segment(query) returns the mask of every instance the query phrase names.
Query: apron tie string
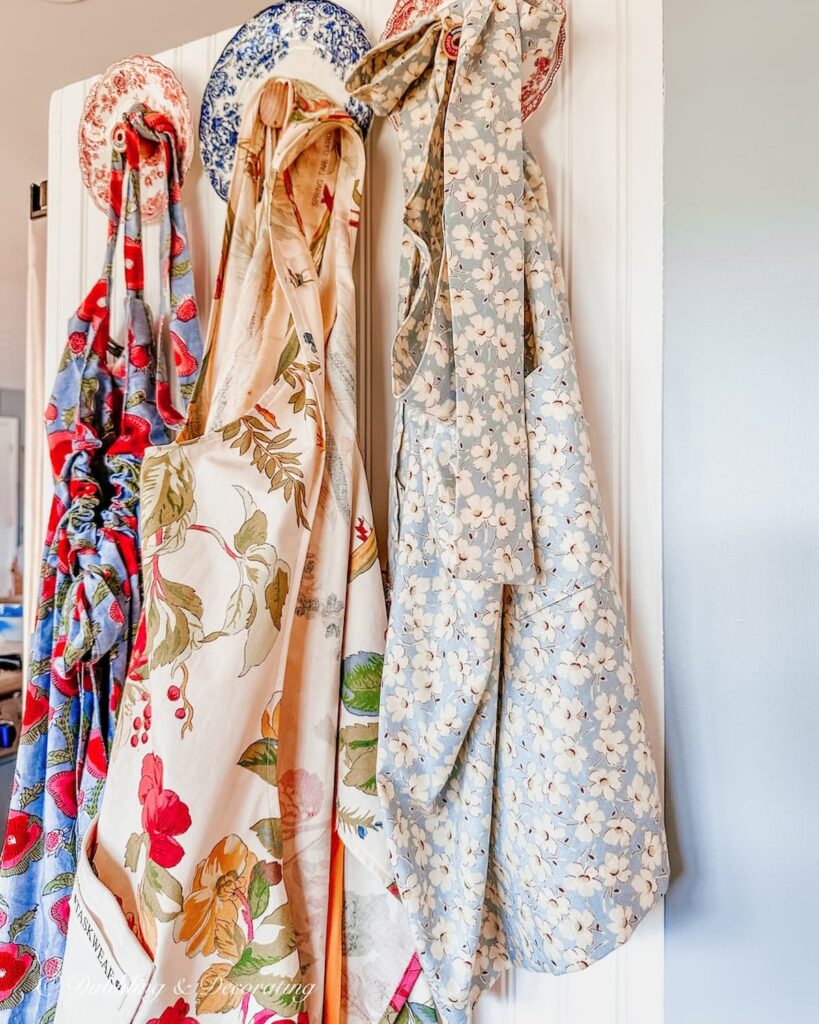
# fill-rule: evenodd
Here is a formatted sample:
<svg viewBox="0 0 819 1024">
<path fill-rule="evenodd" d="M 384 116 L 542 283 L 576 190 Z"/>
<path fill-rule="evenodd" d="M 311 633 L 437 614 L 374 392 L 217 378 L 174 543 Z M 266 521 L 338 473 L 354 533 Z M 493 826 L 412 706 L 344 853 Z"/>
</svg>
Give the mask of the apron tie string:
<svg viewBox="0 0 819 1024">
<path fill-rule="evenodd" d="M 563 11 L 550 0 L 534 4 L 518 0 L 459 0 L 380 44 L 352 71 L 347 88 L 379 113 L 394 117 L 414 148 L 424 141 L 424 158 L 406 197 L 404 229 L 412 241 L 417 265 L 415 286 L 394 343 L 395 396 L 419 402 L 427 413 L 455 425 L 451 459 L 453 514 L 441 558 L 451 573 L 461 579 L 519 585 L 536 583 L 537 567 L 533 538 L 525 396 L 526 302 L 523 260 L 524 145 L 522 131 L 523 52 L 531 47 L 526 31 L 540 33 L 545 19 Z M 429 92 L 431 115 L 425 124 L 402 124 L 401 113 L 406 98 L 419 90 Z"/>
</svg>

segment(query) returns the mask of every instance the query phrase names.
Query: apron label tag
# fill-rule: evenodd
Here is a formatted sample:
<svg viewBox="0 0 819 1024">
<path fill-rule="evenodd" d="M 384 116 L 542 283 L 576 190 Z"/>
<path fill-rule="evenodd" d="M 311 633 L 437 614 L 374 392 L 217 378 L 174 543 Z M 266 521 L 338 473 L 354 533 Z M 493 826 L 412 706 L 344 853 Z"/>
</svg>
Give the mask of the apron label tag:
<svg viewBox="0 0 819 1024">
<path fill-rule="evenodd" d="M 96 961 L 105 979 L 112 988 L 118 992 L 125 993 L 129 985 L 127 977 L 115 961 L 106 941 L 100 933 L 95 923 L 87 913 L 75 889 L 72 897 L 73 909 L 82 932 L 90 946 Z"/>
</svg>

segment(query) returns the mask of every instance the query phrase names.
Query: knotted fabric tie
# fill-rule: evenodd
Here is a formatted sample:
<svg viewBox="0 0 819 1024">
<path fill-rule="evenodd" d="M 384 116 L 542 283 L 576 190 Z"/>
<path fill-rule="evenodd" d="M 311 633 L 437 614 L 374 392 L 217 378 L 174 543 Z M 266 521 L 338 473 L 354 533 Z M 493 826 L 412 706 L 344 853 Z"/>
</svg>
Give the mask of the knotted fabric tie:
<svg viewBox="0 0 819 1024">
<path fill-rule="evenodd" d="M 522 133 L 522 17 L 528 32 L 549 31 L 556 42 L 564 17 L 562 6 L 549 0 L 533 4 L 520 0 L 458 0 L 378 46 L 352 71 L 347 88 L 377 111 L 397 119 L 405 163 L 405 232 L 411 243 L 403 259 L 411 261 L 402 278 L 412 283 L 393 349 L 394 394 L 455 425 L 452 458 L 453 519 L 441 560 L 458 578 L 514 584 L 534 584 L 536 569 L 531 517 L 525 394 L 526 301 L 524 281 L 524 149 Z"/>
</svg>

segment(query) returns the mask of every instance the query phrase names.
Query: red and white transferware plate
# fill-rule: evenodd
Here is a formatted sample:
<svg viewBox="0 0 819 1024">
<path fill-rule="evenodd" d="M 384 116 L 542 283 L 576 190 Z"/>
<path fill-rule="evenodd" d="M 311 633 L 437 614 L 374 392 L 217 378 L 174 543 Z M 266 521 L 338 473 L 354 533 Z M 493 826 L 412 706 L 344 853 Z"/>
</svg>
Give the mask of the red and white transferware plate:
<svg viewBox="0 0 819 1024">
<path fill-rule="evenodd" d="M 523 120 L 528 119 L 537 109 L 553 83 L 563 59 L 566 37 L 565 12 L 562 0 L 520 0 L 521 24 L 524 35 L 528 41 L 523 53 L 523 73 L 522 104 Z M 404 31 L 436 10 L 453 14 L 462 10 L 462 3 L 450 0 L 397 0 L 381 37 L 382 41 Z"/>
<path fill-rule="evenodd" d="M 97 206 L 106 213 L 109 207 L 109 183 L 113 138 L 116 127 L 126 113 L 136 104 L 144 104 L 149 110 L 166 115 L 175 127 L 180 183 L 191 166 L 194 148 L 193 121 L 188 97 L 175 75 L 168 67 L 148 56 L 135 55 L 110 66 L 95 83 L 87 97 L 79 127 L 78 144 L 82 180 Z M 153 159 L 142 161 L 140 170 L 143 219 L 149 220 L 159 216 L 168 204 L 164 169 L 161 165 L 161 155 L 158 149 Z"/>
</svg>

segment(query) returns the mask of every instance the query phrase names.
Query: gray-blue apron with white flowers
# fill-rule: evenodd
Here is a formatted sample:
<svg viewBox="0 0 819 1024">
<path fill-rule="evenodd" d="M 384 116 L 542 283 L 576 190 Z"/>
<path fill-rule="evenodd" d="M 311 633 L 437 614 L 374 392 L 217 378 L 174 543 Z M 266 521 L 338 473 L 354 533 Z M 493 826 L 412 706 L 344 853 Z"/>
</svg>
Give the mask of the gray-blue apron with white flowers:
<svg viewBox="0 0 819 1024">
<path fill-rule="evenodd" d="M 614 572 L 576 374 L 567 299 L 542 173 L 522 141 L 522 55 L 535 37 L 541 54 L 558 45 L 566 13 L 554 0 L 456 0 L 379 45 L 358 65 L 347 82 L 351 92 L 397 122 L 403 157 L 405 197 L 401 319 L 392 354 L 397 408 L 390 543 L 392 598 L 382 693 L 378 777 L 393 868 L 438 1009 L 448 1022 L 466 1022 L 480 993 L 510 966 L 557 974 L 586 967 L 623 943 L 667 887 L 668 869 L 659 786 L 633 672 L 626 617 Z"/>
</svg>

